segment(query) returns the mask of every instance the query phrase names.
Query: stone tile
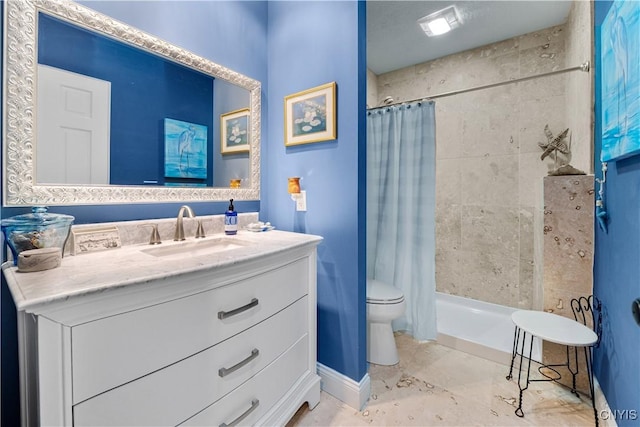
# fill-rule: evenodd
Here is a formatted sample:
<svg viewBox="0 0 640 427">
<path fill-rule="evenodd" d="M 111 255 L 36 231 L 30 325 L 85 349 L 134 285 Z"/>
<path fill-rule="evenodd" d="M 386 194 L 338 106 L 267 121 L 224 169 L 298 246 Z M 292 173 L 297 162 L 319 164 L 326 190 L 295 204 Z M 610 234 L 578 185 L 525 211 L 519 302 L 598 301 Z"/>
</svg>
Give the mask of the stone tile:
<svg viewBox="0 0 640 427">
<path fill-rule="evenodd" d="M 571 212 L 572 214 L 576 211 L 590 211 L 594 205 L 594 177 L 585 175 L 581 176 L 557 176 L 545 177 L 544 181 L 545 193 L 544 203 L 547 211 L 556 210 L 562 210 Z"/>
<path fill-rule="evenodd" d="M 535 280 L 534 260 L 530 258 L 519 258 L 518 292 L 517 300 L 514 306 L 515 307 L 528 310 L 534 309 L 534 299 L 535 301 L 534 290 L 536 285 Z"/>
<path fill-rule="evenodd" d="M 436 206 L 441 206 L 445 208 L 451 205 L 460 205 L 462 196 L 461 181 L 461 166 L 458 159 L 438 159 L 436 162 Z"/>
<path fill-rule="evenodd" d="M 459 107 L 466 115 L 473 114 L 483 114 L 486 109 L 493 106 L 507 109 L 511 114 L 517 112 L 518 104 L 517 100 L 520 98 L 520 90 L 517 84 L 512 84 L 491 88 L 478 90 L 457 95 L 453 97 L 459 102 Z M 465 85 L 463 88 L 470 87 Z"/>
<path fill-rule="evenodd" d="M 519 77 L 520 67 L 520 54 L 516 51 L 512 51 L 501 55 L 477 58 L 469 61 L 465 66 L 465 82 L 468 87 L 491 84 L 515 79 Z"/>
<path fill-rule="evenodd" d="M 485 57 L 473 56 L 480 51 L 471 51 L 471 55 L 461 66 L 449 73 L 447 77 L 448 81 L 455 81 L 455 77 L 459 75 L 464 75 L 464 80 L 458 79 L 461 85 L 457 89 L 471 88 L 477 86 L 481 86 L 518 78 L 520 65 L 519 64 L 520 60 L 519 53 L 516 51 L 501 55 Z"/>
<path fill-rule="evenodd" d="M 488 107 L 482 112 L 467 116 L 463 121 L 463 132 L 462 155 L 465 157 L 474 157 L 498 155 L 513 155 L 518 153 L 519 145 L 519 135 L 517 119 L 519 114 L 516 108 L 515 111 L 512 104 L 504 106 Z"/>
<path fill-rule="evenodd" d="M 536 257 L 534 231 L 535 233 L 535 210 L 532 208 L 527 208 L 521 207 L 519 211 L 520 242 L 519 261 L 519 276 L 518 283 L 519 287 L 518 298 L 516 307 L 523 309 L 532 309 L 534 305 L 534 290 L 536 286 L 535 275 L 535 255 Z"/>
<path fill-rule="evenodd" d="M 461 205 L 451 205 L 437 204 L 435 213 L 436 247 L 436 251 L 447 250 L 455 250 L 460 248 L 462 240 L 461 225 Z"/>
<path fill-rule="evenodd" d="M 462 237 L 461 250 L 501 254 L 507 257 L 512 257 L 519 252 L 519 237 L 520 231 L 518 210 L 514 208 L 507 208 L 491 206 L 463 206 L 461 210 L 461 233 Z"/>
<path fill-rule="evenodd" d="M 520 55 L 519 59 L 520 63 L 520 77 L 525 77 L 559 70 L 565 68 L 565 62 L 563 52 L 556 49 L 544 47 L 535 47 L 528 49 L 520 50 Z"/>
<path fill-rule="evenodd" d="M 462 270 L 461 266 L 462 262 L 459 249 L 443 248 L 443 242 L 437 239 L 436 244 L 435 266 L 436 265 L 436 291 L 457 295 L 460 295 L 464 284 Z"/>
<path fill-rule="evenodd" d="M 582 296 L 588 297 L 591 293 L 591 289 L 580 289 L 572 290 L 561 288 L 562 289 L 550 287 L 552 288 L 545 288 L 543 310 L 549 312 L 573 319 L 574 318 L 571 306 L 571 300 L 575 298 L 579 298 Z M 592 327 L 592 323 L 588 322 L 589 326 Z"/>
<path fill-rule="evenodd" d="M 500 156 L 488 156 L 461 159 L 462 173 L 462 203 L 468 205 L 475 205 L 518 206 L 518 185 L 519 181 L 518 170 L 518 156 L 514 155 Z"/>
<path fill-rule="evenodd" d="M 377 75 L 367 68 L 367 104 L 368 108 L 377 107 L 379 104 L 377 86 Z"/>
<path fill-rule="evenodd" d="M 537 143 L 547 143 L 547 139 L 544 131 L 546 124 L 554 135 L 558 134 L 568 127 L 565 117 L 565 96 L 550 96 L 552 97 L 526 101 L 520 108 L 520 114 L 517 120 L 519 125 L 520 153 L 536 153 L 539 157 L 543 151 Z"/>
<path fill-rule="evenodd" d="M 467 74 L 466 75 L 467 66 L 466 61 L 457 56 L 453 56 L 439 59 L 421 64 L 415 66 L 416 74 L 427 85 L 422 87 L 429 90 L 425 95 L 432 95 L 465 87 Z"/>
<path fill-rule="evenodd" d="M 486 58 L 507 55 L 517 52 L 520 47 L 519 40 L 518 38 L 512 38 L 503 41 L 480 47 L 474 50 L 479 58 Z"/>
<path fill-rule="evenodd" d="M 547 176 L 548 170 L 547 166 L 540 160 L 540 153 L 525 153 L 519 155 L 519 177 L 518 202 L 521 207 L 530 208 L 542 208 L 543 204 L 543 183 L 542 179 Z"/>
<path fill-rule="evenodd" d="M 460 251 L 461 277 L 456 295 L 507 306 L 513 306 L 518 297 L 519 289 L 518 290 L 519 261 L 518 257 L 511 257 L 492 251 Z"/>
<path fill-rule="evenodd" d="M 543 294 L 544 288 L 543 284 L 544 264 L 544 247 L 543 238 L 544 216 L 542 208 L 535 207 L 534 210 L 534 231 L 533 235 L 534 243 L 534 267 L 533 278 L 534 282 L 532 308 L 539 310 L 543 308 Z"/>
<path fill-rule="evenodd" d="M 390 367 L 371 365 L 369 371 L 372 389 L 371 397 L 366 407 L 361 411 L 348 407 L 323 391 L 318 407 L 311 411 L 304 405 L 286 426 L 389 426 L 393 425 L 420 426 L 432 425 L 453 426 L 481 425 L 486 426 L 593 425 L 593 411 L 589 401 L 575 397 L 566 388 L 550 383 L 533 383 L 523 394 L 524 419 L 514 415 L 519 391 L 516 383 L 505 379 L 508 367 L 475 356 L 442 346 L 434 342 L 418 342 L 404 334 L 396 334 L 396 341 L 400 357 L 400 363 Z"/>
<path fill-rule="evenodd" d="M 564 52 L 564 48 L 566 35 L 565 26 L 563 25 L 557 26 L 530 33 L 521 36 L 517 38 L 521 51 L 536 48 L 542 48 L 547 45 L 549 45 L 548 49 L 555 51 L 560 51 Z"/>
<path fill-rule="evenodd" d="M 416 75 L 414 66 L 410 66 L 397 70 L 396 70 L 378 75 L 378 85 L 380 86 L 396 84 L 412 79 Z"/>
<path fill-rule="evenodd" d="M 544 238 L 543 236 L 545 266 L 544 275 L 544 289 L 559 288 L 583 292 L 592 287 L 593 239 L 593 178 L 588 176 L 545 177 Z"/>
<path fill-rule="evenodd" d="M 436 159 L 459 159 L 462 155 L 463 118 L 455 109 L 443 110 L 443 108 L 447 104 L 438 102 L 435 109 L 436 113 Z"/>
<path fill-rule="evenodd" d="M 534 248 L 534 220 L 535 210 L 532 208 L 521 207 L 518 212 L 519 218 L 519 231 L 520 239 L 519 258 L 533 261 L 535 255 Z"/>
<path fill-rule="evenodd" d="M 564 96 L 566 89 L 566 83 L 564 75 L 555 75 L 551 76 L 543 77 L 517 83 L 519 90 L 519 102 L 525 102 L 533 100 L 542 100 L 557 96 Z M 564 113 L 562 115 L 564 118 Z"/>
</svg>

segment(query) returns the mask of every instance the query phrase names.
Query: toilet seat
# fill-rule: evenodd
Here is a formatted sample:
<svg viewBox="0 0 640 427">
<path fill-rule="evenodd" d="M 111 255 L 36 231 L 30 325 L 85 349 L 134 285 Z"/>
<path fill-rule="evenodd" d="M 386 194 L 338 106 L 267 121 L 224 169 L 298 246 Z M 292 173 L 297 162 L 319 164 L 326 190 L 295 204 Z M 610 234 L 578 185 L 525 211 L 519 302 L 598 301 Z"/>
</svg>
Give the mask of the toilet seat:
<svg viewBox="0 0 640 427">
<path fill-rule="evenodd" d="M 391 304 L 398 304 L 404 302 L 404 296 L 401 290 L 385 283 L 376 280 L 368 279 L 367 282 L 367 296 L 366 300 L 367 304 L 378 304 L 382 305 Z"/>
</svg>

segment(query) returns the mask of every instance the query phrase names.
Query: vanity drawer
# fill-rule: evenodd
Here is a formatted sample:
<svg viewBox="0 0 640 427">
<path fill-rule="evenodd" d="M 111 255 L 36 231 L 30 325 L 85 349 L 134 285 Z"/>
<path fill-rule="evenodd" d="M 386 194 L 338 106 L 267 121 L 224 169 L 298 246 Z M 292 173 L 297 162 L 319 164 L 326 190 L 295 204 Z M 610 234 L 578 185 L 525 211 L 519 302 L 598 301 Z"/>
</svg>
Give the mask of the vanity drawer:
<svg viewBox="0 0 640 427">
<path fill-rule="evenodd" d="M 186 359 L 132 382 L 94 397 L 74 406 L 74 426 L 95 425 L 176 425 L 188 419 L 249 380 L 264 368 L 282 355 L 285 351 L 301 341 L 308 342 L 308 301 L 306 296 L 292 305 L 248 330 Z M 308 365 L 308 356 L 299 353 L 282 371 L 295 368 L 296 373 Z M 308 344 L 298 351 L 308 352 Z M 282 392 L 273 390 L 272 394 L 280 396 Z"/>
<path fill-rule="evenodd" d="M 304 258 L 257 276 L 191 296 L 75 326 L 71 329 L 72 341 L 73 404 L 77 404 L 94 396 L 186 358 L 245 330 L 255 324 L 262 321 L 308 293 L 309 270 L 308 259 Z"/>
<path fill-rule="evenodd" d="M 307 358 L 308 336 L 305 336 L 270 365 L 253 378 L 220 400 L 180 425 L 191 426 L 219 426 L 223 424 L 232 425 L 235 420 L 238 425 L 254 425 L 285 395 L 308 370 Z"/>
</svg>

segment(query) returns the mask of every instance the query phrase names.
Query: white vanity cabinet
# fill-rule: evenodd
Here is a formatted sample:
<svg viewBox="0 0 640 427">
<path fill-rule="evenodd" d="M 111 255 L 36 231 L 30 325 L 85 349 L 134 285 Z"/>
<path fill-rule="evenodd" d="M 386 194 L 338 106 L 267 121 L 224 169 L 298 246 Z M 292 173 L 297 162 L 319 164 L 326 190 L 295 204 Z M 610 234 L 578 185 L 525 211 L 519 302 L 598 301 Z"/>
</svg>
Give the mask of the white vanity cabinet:
<svg viewBox="0 0 640 427">
<path fill-rule="evenodd" d="M 274 231 L 269 245 L 264 244 L 269 236 L 245 236 L 256 241 L 256 246 L 227 253 L 220 259 L 203 256 L 197 261 L 153 260 L 131 248 L 118 252 L 65 258 L 61 268 L 35 273 L 19 273 L 8 263 L 2 267 L 19 310 L 22 411 L 22 425 L 128 425 L 284 425 L 306 400 L 313 409 L 320 399 L 320 382 L 316 369 L 316 246 L 321 238 Z M 121 278 L 108 284 L 84 286 L 90 281 L 85 268 L 103 262 L 112 263 L 112 275 Z M 36 298 L 38 285 L 67 290 Z M 135 262 L 122 260 L 122 269 L 118 269 L 118 257 L 139 257 L 139 278 L 135 278 Z M 74 274 L 83 285 L 72 287 L 54 281 L 66 278 L 67 284 L 74 281 Z M 159 261 L 168 272 L 150 272 Z M 174 272 L 166 264 L 181 265 L 182 271 Z"/>
</svg>

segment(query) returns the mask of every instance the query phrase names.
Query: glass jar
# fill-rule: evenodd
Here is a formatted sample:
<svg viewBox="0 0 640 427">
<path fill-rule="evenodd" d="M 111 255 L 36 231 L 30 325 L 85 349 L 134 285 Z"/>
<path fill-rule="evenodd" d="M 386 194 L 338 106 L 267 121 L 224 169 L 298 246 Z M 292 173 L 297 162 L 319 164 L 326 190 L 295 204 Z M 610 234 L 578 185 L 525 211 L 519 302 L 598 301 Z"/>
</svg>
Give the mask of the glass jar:
<svg viewBox="0 0 640 427">
<path fill-rule="evenodd" d="M 69 236 L 71 226 L 75 218 L 69 215 L 48 213 L 46 207 L 37 206 L 32 208 L 32 213 L 20 215 L 4 219 L 0 222 L 0 226 L 6 242 L 11 250 L 14 265 L 17 265 L 18 254 L 24 251 L 28 250 L 44 248 L 59 248 L 62 256 L 64 252 L 64 247 Z"/>
</svg>

